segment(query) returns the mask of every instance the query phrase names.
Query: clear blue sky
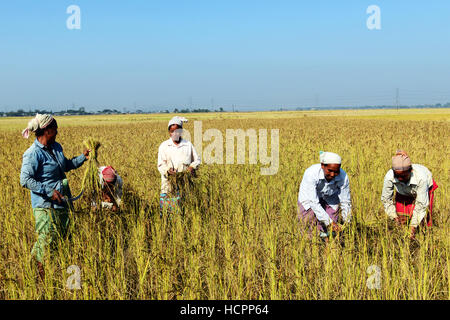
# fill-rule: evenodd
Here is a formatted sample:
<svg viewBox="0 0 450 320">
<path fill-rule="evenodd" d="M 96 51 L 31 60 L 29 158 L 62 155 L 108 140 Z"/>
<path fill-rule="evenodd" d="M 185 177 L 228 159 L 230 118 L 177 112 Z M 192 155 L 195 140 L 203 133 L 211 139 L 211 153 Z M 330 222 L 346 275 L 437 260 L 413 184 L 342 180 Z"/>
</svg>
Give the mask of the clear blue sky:
<svg viewBox="0 0 450 320">
<path fill-rule="evenodd" d="M 450 101 L 450 0 L 416 1 L 397 0 L 299 1 L 233 1 L 174 1 L 28 0 L 0 2 L 0 110 L 23 108 L 46 107 L 56 110 L 66 106 L 85 106 L 87 110 L 103 108 L 158 110 L 178 106 L 210 107 L 213 99 L 214 106 L 229 109 L 234 104 L 243 108 L 261 108 L 309 106 L 345 106 L 395 104 L 395 88 L 400 88 L 400 103 L 409 105 Z M 81 30 L 66 29 L 66 7 L 76 3 L 81 9 Z M 381 30 L 368 30 L 366 8 L 373 3 L 381 8 Z"/>
</svg>

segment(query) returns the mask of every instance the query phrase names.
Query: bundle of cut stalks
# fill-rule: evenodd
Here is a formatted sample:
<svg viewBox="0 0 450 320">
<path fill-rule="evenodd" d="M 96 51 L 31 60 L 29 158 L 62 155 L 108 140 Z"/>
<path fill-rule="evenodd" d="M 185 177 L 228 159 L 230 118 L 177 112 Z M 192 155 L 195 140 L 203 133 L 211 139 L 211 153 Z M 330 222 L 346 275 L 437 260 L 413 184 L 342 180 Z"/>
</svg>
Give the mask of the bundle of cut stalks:
<svg viewBox="0 0 450 320">
<path fill-rule="evenodd" d="M 98 150 L 101 145 L 99 141 L 97 141 L 92 138 L 89 138 L 82 142 L 86 148 L 90 150 L 90 155 L 88 161 L 86 165 L 86 169 L 82 183 L 82 189 L 84 193 L 85 198 L 89 201 L 96 201 L 97 204 L 101 203 L 101 192 L 100 179 L 98 173 L 98 162 L 97 158 L 98 154 Z"/>
<path fill-rule="evenodd" d="M 174 175 L 169 175 L 169 181 L 171 188 L 172 196 L 176 196 L 178 192 L 181 198 L 185 198 L 190 194 L 192 197 L 192 192 L 194 192 L 194 180 L 193 182 L 194 175 L 191 173 L 187 171 L 182 171 L 184 172 L 178 172 Z"/>
</svg>

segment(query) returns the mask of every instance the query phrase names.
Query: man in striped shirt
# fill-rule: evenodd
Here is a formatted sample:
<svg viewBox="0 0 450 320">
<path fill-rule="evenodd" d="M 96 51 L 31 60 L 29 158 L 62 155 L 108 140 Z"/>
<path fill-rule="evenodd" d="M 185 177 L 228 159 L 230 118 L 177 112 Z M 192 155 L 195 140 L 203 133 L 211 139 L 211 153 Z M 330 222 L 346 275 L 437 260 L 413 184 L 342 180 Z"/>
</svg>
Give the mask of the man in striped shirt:
<svg viewBox="0 0 450 320">
<path fill-rule="evenodd" d="M 392 167 L 385 175 L 381 199 L 388 217 L 395 221 L 400 225 L 409 224 L 411 232 L 411 238 L 415 237 L 416 230 L 427 215 L 427 208 L 430 208 L 426 221 L 428 226 L 431 227 L 432 222 L 431 218 L 433 198 L 434 198 L 434 191 L 437 187 L 431 173 L 425 166 L 417 164 L 412 164 L 410 159 L 405 151 L 398 150 L 396 155 L 392 159 Z M 394 199 L 394 190 L 397 192 Z"/>
</svg>

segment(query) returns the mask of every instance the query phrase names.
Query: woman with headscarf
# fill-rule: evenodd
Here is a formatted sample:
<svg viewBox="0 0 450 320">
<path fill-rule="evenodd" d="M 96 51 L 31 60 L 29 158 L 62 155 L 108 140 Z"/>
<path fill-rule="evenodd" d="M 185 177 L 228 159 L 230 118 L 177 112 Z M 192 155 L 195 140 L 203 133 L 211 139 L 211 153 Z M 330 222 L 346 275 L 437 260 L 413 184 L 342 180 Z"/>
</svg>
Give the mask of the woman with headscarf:
<svg viewBox="0 0 450 320">
<path fill-rule="evenodd" d="M 173 212 L 179 209 L 180 197 L 176 190 L 172 190 L 169 180 L 169 175 L 176 175 L 177 172 L 187 171 L 194 174 L 196 169 L 200 166 L 201 160 L 191 142 L 183 139 L 182 134 L 183 123 L 188 121 L 185 118 L 176 116 L 171 119 L 168 124 L 169 139 L 161 143 L 158 153 L 158 169 L 161 174 L 161 184 L 160 203 L 161 215 L 164 210 L 171 212 Z"/>
<path fill-rule="evenodd" d="M 56 120 L 50 114 L 37 114 L 35 118 L 28 122 L 28 126 L 22 132 L 23 138 L 28 138 L 31 132 L 35 133 L 36 138 L 33 144 L 24 152 L 20 178 L 21 186 L 30 190 L 32 207 L 35 220 L 35 229 L 38 234 L 38 238 L 32 249 L 32 256 L 36 259 L 40 277 L 44 278 L 43 260 L 46 248 L 53 242 L 58 234 L 65 238 L 69 224 L 68 203 L 71 196 L 65 173 L 82 165 L 89 155 L 90 150 L 84 150 L 83 154 L 70 160 L 65 157 L 61 145 L 55 141 L 58 127 Z"/>
<path fill-rule="evenodd" d="M 427 215 L 427 208 L 429 207 L 427 222 L 428 227 L 432 227 L 432 206 L 434 198 L 434 190 L 438 187 L 436 183 L 433 179 L 430 171 L 425 166 L 417 164 L 412 164 L 411 160 L 406 152 L 402 150 L 398 150 L 396 154 L 392 159 L 392 166 L 385 176 L 381 199 L 388 217 L 395 221 L 400 225 L 409 224 L 411 233 L 410 237 L 414 239 L 417 228 Z M 394 190 L 396 191 L 394 199 Z"/>
<path fill-rule="evenodd" d="M 331 231 L 339 232 L 341 229 L 338 223 L 340 209 L 343 221 L 348 224 L 351 219 L 351 202 L 349 182 L 347 174 L 341 167 L 341 157 L 334 153 L 320 151 L 320 164 L 315 164 L 305 170 L 299 189 L 298 202 L 298 216 L 299 220 L 313 227 L 317 227 L 320 237 L 325 238 L 329 236 Z"/>
<path fill-rule="evenodd" d="M 102 166 L 98 168 L 99 178 L 101 190 L 101 206 L 114 212 L 118 211 L 121 204 L 121 200 L 123 192 L 123 181 L 121 177 L 117 172 L 112 166 Z M 97 205 L 95 201 L 92 201 L 92 206 L 94 210 L 97 210 Z"/>
</svg>

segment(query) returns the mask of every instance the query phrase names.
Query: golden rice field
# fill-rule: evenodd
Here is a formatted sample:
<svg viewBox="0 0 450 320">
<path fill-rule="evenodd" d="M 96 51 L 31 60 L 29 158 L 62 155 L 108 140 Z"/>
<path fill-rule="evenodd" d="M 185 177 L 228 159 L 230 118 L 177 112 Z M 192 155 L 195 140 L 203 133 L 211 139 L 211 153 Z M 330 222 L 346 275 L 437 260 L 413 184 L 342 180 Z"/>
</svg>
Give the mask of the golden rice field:
<svg viewBox="0 0 450 320">
<path fill-rule="evenodd" d="M 0 119 L 0 299 L 450 299 L 450 196 L 449 179 L 450 109 L 434 110 L 299 112 L 188 114 L 186 128 L 193 132 L 193 120 L 202 120 L 203 131 L 214 127 L 225 135 L 226 129 L 279 129 L 279 169 L 276 175 L 260 175 L 261 164 L 237 164 L 203 164 L 198 172 L 196 198 L 187 202 L 184 216 L 159 217 L 160 175 L 156 166 L 159 143 L 168 138 L 167 123 L 172 115 L 138 115 L 75 117 L 56 117 L 59 127 L 57 140 L 63 147 L 67 158 L 81 154 L 84 139 L 91 137 L 103 143 L 98 152 L 100 165 L 112 165 L 124 179 L 124 213 L 90 213 L 86 203 L 77 200 L 71 217 L 70 238 L 61 241 L 45 260 L 46 282 L 38 281 L 36 268 L 31 259 L 31 250 L 36 237 L 29 192 L 20 186 L 19 177 L 23 153 L 34 140 L 21 138 L 20 132 L 27 124 L 28 118 Z M 318 161 L 319 149 L 339 153 L 343 159 L 342 168 L 349 174 L 353 208 L 353 222 L 340 236 L 326 244 L 319 239 L 309 239 L 301 235 L 301 227 L 296 221 L 298 188 L 305 169 Z M 380 200 L 383 177 L 389 168 L 392 155 L 399 148 L 406 150 L 414 162 L 428 166 L 439 187 L 436 192 L 433 230 L 427 233 L 419 232 L 416 242 L 408 240 L 408 229 L 394 227 L 387 219 Z M 75 264 L 80 268 L 81 290 L 70 290 L 66 284 L 70 275 L 66 269 Z M 72 192 L 78 194 L 86 165 L 67 174 Z M 372 265 L 379 267 L 380 288 L 369 288 Z M 203 149 L 211 142 L 203 141 Z"/>
</svg>

